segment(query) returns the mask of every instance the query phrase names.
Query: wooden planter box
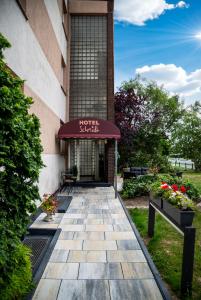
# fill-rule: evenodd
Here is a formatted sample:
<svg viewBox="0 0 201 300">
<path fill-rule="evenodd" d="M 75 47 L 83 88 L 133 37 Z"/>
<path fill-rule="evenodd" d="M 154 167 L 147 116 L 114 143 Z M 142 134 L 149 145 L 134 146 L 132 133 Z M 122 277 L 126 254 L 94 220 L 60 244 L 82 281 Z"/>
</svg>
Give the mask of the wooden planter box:
<svg viewBox="0 0 201 300">
<path fill-rule="evenodd" d="M 159 197 L 155 198 L 157 197 L 154 197 L 152 193 L 150 193 L 150 200 L 155 204 L 157 204 L 155 205 L 162 209 L 163 207 L 163 200 Z"/>
<path fill-rule="evenodd" d="M 186 211 L 185 210 L 181 210 L 172 205 L 167 201 L 166 200 L 162 200 L 163 202 L 163 211 L 173 219 L 179 226 L 183 227 L 187 226 L 191 226 L 193 221 L 194 215 L 195 214 L 194 211 L 190 210 Z"/>
</svg>

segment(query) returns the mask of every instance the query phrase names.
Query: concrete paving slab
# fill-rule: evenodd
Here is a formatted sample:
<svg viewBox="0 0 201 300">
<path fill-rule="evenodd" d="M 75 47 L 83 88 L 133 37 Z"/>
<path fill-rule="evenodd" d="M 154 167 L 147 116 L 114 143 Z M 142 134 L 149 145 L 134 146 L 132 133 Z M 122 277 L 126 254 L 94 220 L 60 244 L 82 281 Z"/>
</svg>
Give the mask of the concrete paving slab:
<svg viewBox="0 0 201 300">
<path fill-rule="evenodd" d="M 60 287 L 61 281 L 62 280 L 45 279 L 41 279 L 38 285 L 34 295 L 32 299 L 35 300 L 55 300 L 57 297 L 58 292 Z"/>
<path fill-rule="evenodd" d="M 92 250 L 94 251 L 70 251 L 68 259 L 68 262 L 95 262 L 106 262 L 106 251 L 96 251 Z"/>
<path fill-rule="evenodd" d="M 109 285 L 107 280 L 63 280 L 61 284 L 61 285 L 57 300 L 67 300 L 71 299 L 75 300 L 76 299 L 83 300 L 87 299 L 102 300 L 110 300 Z"/>
<path fill-rule="evenodd" d="M 79 264 L 77 263 L 53 263 L 49 262 L 44 272 L 42 277 L 44 278 L 55 279 L 76 279 L 78 278 L 78 274 Z"/>
<path fill-rule="evenodd" d="M 119 263 L 80 263 L 79 275 L 79 279 L 122 279 L 123 277 L 121 266 Z"/>
</svg>

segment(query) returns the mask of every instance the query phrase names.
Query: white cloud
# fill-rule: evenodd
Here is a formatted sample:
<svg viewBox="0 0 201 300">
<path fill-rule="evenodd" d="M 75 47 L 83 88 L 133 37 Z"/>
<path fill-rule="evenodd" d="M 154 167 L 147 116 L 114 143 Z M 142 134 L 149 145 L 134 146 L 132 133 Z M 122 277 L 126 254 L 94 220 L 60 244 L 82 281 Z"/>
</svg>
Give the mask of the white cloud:
<svg viewBox="0 0 201 300">
<path fill-rule="evenodd" d="M 179 1 L 176 5 L 176 7 L 181 8 L 188 8 L 189 7 L 189 3 L 188 5 L 185 1 Z"/>
<path fill-rule="evenodd" d="M 121 21 L 131 23 L 140 26 L 144 25 L 147 20 L 152 20 L 157 18 L 167 10 L 169 10 L 177 8 L 187 8 L 190 6 L 184 1 L 180 1 L 176 4 L 173 4 L 167 3 L 167 0 L 115 0 L 115 18 L 117 21 Z"/>
<path fill-rule="evenodd" d="M 190 104 L 195 102 L 197 100 L 201 100 L 201 69 L 198 69 L 188 74 L 184 69 L 173 64 L 157 64 L 159 65 L 146 66 L 136 69 L 136 74 L 140 74 L 141 76 L 150 80 L 154 80 L 160 85 L 161 85 L 171 93 L 174 94 L 179 94 L 181 98 L 185 101 L 186 104 Z"/>
</svg>

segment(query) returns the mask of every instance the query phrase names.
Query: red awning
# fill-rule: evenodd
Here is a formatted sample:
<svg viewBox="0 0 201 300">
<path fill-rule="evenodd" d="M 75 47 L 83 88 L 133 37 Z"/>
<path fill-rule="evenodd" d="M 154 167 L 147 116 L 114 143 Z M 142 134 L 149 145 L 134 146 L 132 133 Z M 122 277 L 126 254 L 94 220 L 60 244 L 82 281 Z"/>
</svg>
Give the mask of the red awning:
<svg viewBox="0 0 201 300">
<path fill-rule="evenodd" d="M 79 139 L 120 139 L 120 132 L 119 130 L 112 122 L 100 119 L 92 118 L 79 118 L 81 119 L 76 119 L 66 123 L 59 128 L 58 137 L 61 139 L 68 139 L 72 138 Z"/>
</svg>

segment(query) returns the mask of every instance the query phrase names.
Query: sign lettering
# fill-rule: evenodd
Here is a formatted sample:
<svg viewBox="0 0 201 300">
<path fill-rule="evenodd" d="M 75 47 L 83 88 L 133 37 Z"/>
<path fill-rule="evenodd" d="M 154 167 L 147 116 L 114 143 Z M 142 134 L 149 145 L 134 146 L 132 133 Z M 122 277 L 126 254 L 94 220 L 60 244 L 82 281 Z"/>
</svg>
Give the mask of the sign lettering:
<svg viewBox="0 0 201 300">
<path fill-rule="evenodd" d="M 79 125 L 81 134 L 82 133 L 96 133 L 100 132 L 99 128 L 100 124 L 98 121 L 99 120 L 79 120 Z"/>
</svg>

